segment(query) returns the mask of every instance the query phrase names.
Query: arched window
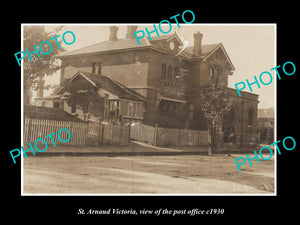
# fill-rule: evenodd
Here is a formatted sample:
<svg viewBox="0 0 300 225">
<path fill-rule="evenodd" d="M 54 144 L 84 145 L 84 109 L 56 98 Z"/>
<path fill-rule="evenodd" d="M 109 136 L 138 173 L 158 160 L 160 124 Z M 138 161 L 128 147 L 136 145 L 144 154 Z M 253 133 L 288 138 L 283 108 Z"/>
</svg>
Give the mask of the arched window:
<svg viewBox="0 0 300 225">
<path fill-rule="evenodd" d="M 211 80 L 213 80 L 214 74 L 214 68 L 212 67 L 210 67 L 209 72 Z"/>
<path fill-rule="evenodd" d="M 211 80 L 211 82 L 218 86 L 220 84 L 221 80 L 221 72 L 220 68 L 212 66 L 211 68 L 210 66 L 209 72 Z"/>
<path fill-rule="evenodd" d="M 166 80 L 171 81 L 173 80 L 173 70 L 172 66 L 169 66 L 168 69 L 168 78 L 167 76 L 168 79 Z"/>
<path fill-rule="evenodd" d="M 173 80 L 176 81 L 179 77 L 179 71 L 177 67 L 175 67 L 174 70 L 174 75 Z"/>
<path fill-rule="evenodd" d="M 161 80 L 166 80 L 166 64 L 164 63 L 162 64 L 161 75 Z"/>
<path fill-rule="evenodd" d="M 221 76 L 221 70 L 218 68 L 216 68 L 216 72 L 215 76 L 216 74 L 215 79 L 215 84 L 218 86 L 220 84 Z"/>
</svg>

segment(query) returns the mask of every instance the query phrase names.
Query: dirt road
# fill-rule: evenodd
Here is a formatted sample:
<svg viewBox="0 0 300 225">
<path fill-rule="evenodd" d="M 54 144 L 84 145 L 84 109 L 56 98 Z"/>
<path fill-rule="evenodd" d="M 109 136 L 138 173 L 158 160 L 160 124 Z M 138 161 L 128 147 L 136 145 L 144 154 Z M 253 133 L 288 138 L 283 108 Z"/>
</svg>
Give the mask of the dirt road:
<svg viewBox="0 0 300 225">
<path fill-rule="evenodd" d="M 220 155 L 216 156 L 194 155 L 172 155 L 170 156 L 126 156 L 116 157 L 94 156 L 64 156 L 42 157 L 34 156 L 24 159 L 23 190 L 24 194 L 133 194 L 240 194 L 271 194 L 275 191 L 273 186 L 274 181 L 274 160 L 264 161 L 260 164 L 253 162 L 253 168 L 246 164 L 242 172 L 238 172 L 234 160 L 235 156 Z"/>
</svg>

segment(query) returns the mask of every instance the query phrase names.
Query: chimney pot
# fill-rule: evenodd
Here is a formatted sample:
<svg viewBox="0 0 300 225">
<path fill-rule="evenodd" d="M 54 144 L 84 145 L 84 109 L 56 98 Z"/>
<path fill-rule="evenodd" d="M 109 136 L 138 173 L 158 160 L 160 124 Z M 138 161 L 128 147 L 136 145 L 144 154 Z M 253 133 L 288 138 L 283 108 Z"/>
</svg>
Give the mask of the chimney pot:
<svg viewBox="0 0 300 225">
<path fill-rule="evenodd" d="M 110 32 L 109 41 L 114 41 L 118 40 L 117 33 L 119 28 L 116 26 L 110 26 Z"/>
<path fill-rule="evenodd" d="M 135 39 L 135 35 L 134 34 L 136 31 L 138 26 L 127 26 L 126 40 L 127 39 Z"/>
</svg>

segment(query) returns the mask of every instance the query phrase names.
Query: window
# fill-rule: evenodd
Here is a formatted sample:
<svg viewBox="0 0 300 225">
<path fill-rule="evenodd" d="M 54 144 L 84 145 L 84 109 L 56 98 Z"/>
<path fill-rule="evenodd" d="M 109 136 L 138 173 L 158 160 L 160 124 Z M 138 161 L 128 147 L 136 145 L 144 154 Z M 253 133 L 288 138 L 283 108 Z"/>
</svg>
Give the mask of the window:
<svg viewBox="0 0 300 225">
<path fill-rule="evenodd" d="M 53 108 L 59 108 L 60 107 L 60 103 L 58 102 L 54 102 L 53 104 Z"/>
<path fill-rule="evenodd" d="M 189 106 L 189 119 L 192 120 L 194 119 L 194 106 L 195 105 L 191 104 Z"/>
<path fill-rule="evenodd" d="M 137 103 L 135 102 L 133 102 L 133 117 L 137 117 Z"/>
<path fill-rule="evenodd" d="M 209 72 L 211 79 L 212 81 L 214 74 L 214 68 L 212 67 L 210 67 Z"/>
<path fill-rule="evenodd" d="M 218 86 L 220 84 L 221 78 L 221 70 L 218 68 L 214 67 L 210 67 L 209 72 L 211 80 L 211 82 L 216 84 Z"/>
<path fill-rule="evenodd" d="M 71 113 L 76 113 L 76 102 L 72 102 L 71 109 Z"/>
<path fill-rule="evenodd" d="M 172 81 L 173 79 L 173 70 L 172 66 L 169 66 L 168 69 L 168 75 L 167 79 L 168 81 Z"/>
<path fill-rule="evenodd" d="M 253 125 L 253 110 L 254 109 L 250 108 L 248 110 L 248 125 L 251 126 Z"/>
<path fill-rule="evenodd" d="M 166 64 L 164 63 L 162 64 L 161 75 L 161 80 L 166 80 Z"/>
<path fill-rule="evenodd" d="M 216 85 L 219 85 L 220 84 L 221 74 L 221 70 L 218 68 L 216 68 L 216 76 L 215 81 Z"/>
<path fill-rule="evenodd" d="M 109 95 L 107 94 L 105 94 L 104 103 L 104 119 L 108 119 L 109 105 Z"/>
<path fill-rule="evenodd" d="M 92 66 L 92 73 L 95 74 L 96 72 L 96 63 L 93 63 Z"/>
<path fill-rule="evenodd" d="M 174 72 L 174 80 L 177 80 L 179 77 L 179 71 L 177 67 L 175 67 Z"/>
</svg>

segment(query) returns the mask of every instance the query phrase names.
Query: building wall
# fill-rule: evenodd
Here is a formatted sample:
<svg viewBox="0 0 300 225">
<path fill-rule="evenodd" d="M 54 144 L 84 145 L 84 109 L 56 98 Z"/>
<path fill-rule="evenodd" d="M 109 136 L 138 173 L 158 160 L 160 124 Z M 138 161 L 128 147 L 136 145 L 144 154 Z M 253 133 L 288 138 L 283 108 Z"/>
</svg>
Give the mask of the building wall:
<svg viewBox="0 0 300 225">
<path fill-rule="evenodd" d="M 165 97 L 177 99 L 184 99 L 184 83 L 181 74 L 183 74 L 182 70 L 188 71 L 189 67 L 188 62 L 178 57 L 174 57 L 172 54 L 163 53 L 152 51 L 149 57 L 148 83 L 148 93 L 146 107 L 146 123 L 154 125 L 157 121 L 159 124 L 159 126 L 166 127 L 179 127 L 183 128 L 184 126 L 185 109 L 182 103 L 174 103 L 176 108 L 175 117 L 168 117 L 159 115 L 159 102 L 156 101 L 158 92 Z M 166 67 L 166 75 L 168 78 L 168 73 L 169 67 L 172 68 L 172 80 L 162 80 L 162 67 L 164 63 Z M 176 67 L 178 71 L 179 78 L 176 79 L 174 71 Z"/>
<path fill-rule="evenodd" d="M 228 88 L 227 90 L 230 97 L 231 98 L 237 112 L 237 116 L 236 120 L 237 120 L 236 128 L 237 133 L 236 144 L 239 145 L 241 144 L 245 146 L 254 145 L 257 143 L 258 139 L 257 134 L 258 136 L 257 123 L 257 119 L 258 103 L 259 103 L 258 99 L 258 95 L 251 93 L 243 92 L 242 96 L 240 98 L 235 89 Z M 249 116 L 249 112 L 250 108 L 252 111 L 252 125 L 249 124 L 250 117 Z"/>
<path fill-rule="evenodd" d="M 146 97 L 144 119 L 144 123 L 154 125 L 158 122 L 159 126 L 206 130 L 207 128 L 207 122 L 200 108 L 201 102 L 198 94 L 201 88 L 210 84 L 212 78 L 210 75 L 210 67 L 215 66 L 219 67 L 221 71 L 221 78 L 220 82 L 227 87 L 230 68 L 228 63 L 224 61 L 224 56 L 220 50 L 213 54 L 205 61 L 187 61 L 179 57 L 175 57 L 170 54 L 156 51 L 149 49 L 138 49 L 140 50 L 122 51 L 74 58 L 64 59 L 65 63 L 84 71 L 92 72 L 92 63 L 102 62 L 102 74 L 109 77 L 142 94 Z M 242 98 L 238 96 L 235 90 L 230 92 L 233 101 L 236 106 L 237 115 L 236 134 L 236 144 L 248 144 L 254 142 L 254 138 L 257 132 L 255 127 L 257 115 L 258 96 L 246 92 Z M 172 118 L 159 116 L 159 103 L 156 101 L 158 92 L 167 97 L 174 98 L 185 97 L 186 104 L 177 104 L 176 109 L 176 117 Z M 174 75 L 175 66 L 179 69 L 179 80 L 167 81 L 161 79 L 161 72 L 163 62 L 166 66 L 168 72 L 168 67 L 172 66 Z M 66 69 L 63 73 L 63 79 L 75 74 L 74 69 Z M 249 125 L 249 109 L 252 109 L 253 118 L 252 125 Z M 194 105 L 193 116 L 192 120 L 190 117 L 190 104 Z"/>
<path fill-rule="evenodd" d="M 121 83 L 129 88 L 143 88 L 147 87 L 147 85 L 148 63 L 141 63 L 137 62 L 133 64 L 119 65 L 103 66 L 102 69 L 102 74 L 111 78 L 112 79 L 117 81 Z"/>
<path fill-rule="evenodd" d="M 64 65 L 69 65 L 92 73 L 92 67 L 93 63 L 101 62 L 103 71 L 102 72 L 103 75 L 109 76 L 111 74 L 105 74 L 110 72 L 109 67 L 114 75 L 117 72 L 124 73 L 128 76 L 126 78 L 133 80 L 132 78 L 136 77 L 138 74 L 141 77 L 148 74 L 145 73 L 146 68 L 146 64 L 149 60 L 149 50 L 143 49 L 145 50 L 133 50 L 114 52 L 110 52 L 103 54 L 99 54 L 88 56 L 81 56 L 66 58 L 62 59 Z M 133 69 L 134 73 L 128 73 L 129 69 Z M 124 81 L 124 77 L 121 76 L 120 81 Z M 144 85 L 146 83 L 140 83 Z M 118 66 L 120 66 L 118 70 Z M 125 69 L 125 71 L 122 70 Z"/>
<path fill-rule="evenodd" d="M 53 108 L 54 101 L 53 100 L 53 99 L 48 100 L 44 99 L 36 99 L 35 102 L 35 106 L 41 106 L 46 107 Z"/>
</svg>

